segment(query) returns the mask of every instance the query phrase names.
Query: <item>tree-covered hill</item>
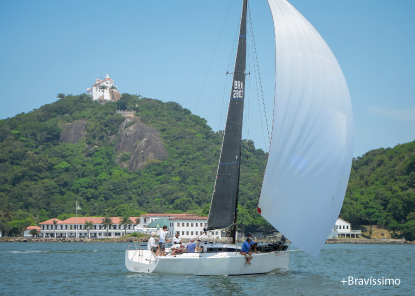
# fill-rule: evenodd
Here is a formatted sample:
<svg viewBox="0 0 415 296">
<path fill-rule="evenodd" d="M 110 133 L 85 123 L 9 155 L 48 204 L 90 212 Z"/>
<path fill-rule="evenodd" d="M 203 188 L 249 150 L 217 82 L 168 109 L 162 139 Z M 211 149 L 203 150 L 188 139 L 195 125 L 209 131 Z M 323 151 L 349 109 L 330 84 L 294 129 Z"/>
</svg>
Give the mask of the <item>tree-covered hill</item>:
<svg viewBox="0 0 415 296">
<path fill-rule="evenodd" d="M 222 132 L 213 132 L 204 119 L 194 115 L 188 110 L 173 102 L 164 103 L 160 101 L 127 94 L 123 94 L 120 101 L 107 103 L 102 105 L 89 99 L 85 96 L 64 96 L 59 100 L 31 112 L 0 121 L 0 193 L 1 229 L 16 233 L 32 222 L 34 216 L 42 220 L 73 215 L 75 200 L 82 206 L 81 214 L 89 216 L 136 216 L 144 212 L 191 212 L 205 215 L 209 207 L 222 139 Z M 164 146 L 168 154 L 167 159 L 148 159 L 143 169 L 132 171 L 122 167 L 115 161 L 129 156 L 128 153 L 118 152 L 115 147 L 120 139 L 120 127 L 126 119 L 122 115 L 116 114 L 117 110 L 135 109 L 140 121 L 158 130 Z M 246 217 L 246 226 L 270 226 L 255 213 L 267 156 L 261 149 L 256 149 L 252 141 L 243 141 L 243 165 L 241 171 L 241 187 L 240 191 L 241 211 Z M 79 120 L 86 121 L 84 136 L 75 144 L 60 141 L 62 127 Z"/>
<path fill-rule="evenodd" d="M 103 104 L 93 101 L 84 95 L 76 96 L 66 96 L 60 95 L 61 99 L 31 112 L 0 121 L 0 229 L 16 234 L 28 225 L 34 224 L 33 217 L 38 217 L 42 221 L 55 217 L 63 219 L 74 214 L 76 200 L 81 206 L 81 214 L 85 216 L 136 216 L 144 212 L 188 212 L 207 215 L 209 208 L 222 140 L 223 132 L 213 132 L 204 119 L 173 102 L 164 103 L 160 101 L 124 93 L 120 101 Z M 341 216 L 355 227 L 359 225 L 377 224 L 402 233 L 408 239 L 415 239 L 415 141 L 392 148 L 373 150 L 354 160 L 349 183 Z M 252 140 L 242 142 L 242 161 L 238 219 L 241 227 L 252 229 L 269 229 L 270 225 L 255 212 L 266 164 L 267 155 L 262 149 L 256 149 Z M 134 110 L 141 123 L 157 130 L 168 157 L 161 159 L 145 159 L 145 163 L 132 171 L 126 168 L 125 162 L 136 154 L 120 151 L 117 147 L 130 123 L 115 110 Z M 72 137 L 70 142 L 62 141 L 61 135 L 69 124 L 77 122 L 82 126 L 82 137 Z"/>
<path fill-rule="evenodd" d="M 388 227 L 391 231 L 400 231 L 406 239 L 415 240 L 415 141 L 405 144 L 398 145 L 393 148 L 371 150 L 364 155 L 353 160 L 352 168 L 349 182 L 341 215 L 344 219 L 352 223 L 355 228 L 358 225 L 368 225 L 375 224 Z"/>
</svg>

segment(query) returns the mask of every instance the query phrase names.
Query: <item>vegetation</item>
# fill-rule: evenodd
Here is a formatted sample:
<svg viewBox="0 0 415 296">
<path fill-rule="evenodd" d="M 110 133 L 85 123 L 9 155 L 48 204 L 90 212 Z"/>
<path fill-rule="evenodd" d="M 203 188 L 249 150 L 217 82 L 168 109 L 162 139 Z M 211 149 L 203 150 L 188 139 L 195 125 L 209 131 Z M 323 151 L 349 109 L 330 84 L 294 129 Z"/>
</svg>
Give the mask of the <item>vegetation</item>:
<svg viewBox="0 0 415 296">
<path fill-rule="evenodd" d="M 39 235 L 39 233 L 37 229 L 31 229 L 29 233 L 31 235 L 34 237 L 38 235 Z"/>
<path fill-rule="evenodd" d="M 353 227 L 360 225 L 370 225 L 375 224 L 388 227 L 392 232 L 400 232 L 403 237 L 410 240 L 415 240 L 415 141 L 405 144 L 398 145 L 393 148 L 379 149 L 370 151 L 364 155 L 353 160 L 352 168 L 349 182 L 341 214 L 342 218 L 352 223 Z"/>
<path fill-rule="evenodd" d="M 107 238 L 108 236 L 108 232 L 109 228 L 113 225 L 113 222 L 111 218 L 109 217 L 104 217 L 102 220 L 102 224 L 106 227 L 107 231 Z"/>
<path fill-rule="evenodd" d="M 85 221 L 84 228 L 85 229 L 87 229 L 88 237 L 89 239 L 90 235 L 90 230 L 93 229 L 94 225 L 92 221 Z"/>
<path fill-rule="evenodd" d="M 34 224 L 33 215 L 43 221 L 53 218 L 66 219 L 74 215 L 76 201 L 82 205 L 83 216 L 118 217 L 136 217 L 147 212 L 169 212 L 178 213 L 187 212 L 202 215 L 208 214 L 222 140 L 223 132 L 213 132 L 204 119 L 173 102 L 166 103 L 136 95 L 123 94 L 120 100 L 102 105 L 87 98 L 85 94 L 77 96 L 58 94 L 59 100 L 27 113 L 0 121 L 0 228 L 5 234 L 17 235 L 26 227 Z M 373 150 L 361 157 L 354 159 L 348 188 L 341 216 L 355 227 L 362 224 L 376 224 L 385 226 L 408 239 L 415 239 L 415 142 L 393 148 Z M 147 161 L 144 169 L 133 171 L 121 167 L 114 160 L 128 161 L 130 154 L 116 151 L 115 146 L 119 138 L 119 126 L 126 119 L 114 111 L 119 110 L 135 110 L 141 121 L 157 129 L 168 153 L 168 159 Z M 239 194 L 239 206 L 238 223 L 241 228 L 249 231 L 259 229 L 267 231 L 273 228 L 256 212 L 267 156 L 263 150 L 255 148 L 253 141 L 243 140 L 242 145 L 242 161 Z M 77 144 L 59 142 L 63 124 L 86 119 L 86 133 Z"/>
<path fill-rule="evenodd" d="M 127 230 L 127 226 L 133 224 L 129 217 L 120 217 L 119 227 L 124 226 L 125 232 L 126 233 L 123 235 L 127 235 L 126 230 Z"/>
</svg>

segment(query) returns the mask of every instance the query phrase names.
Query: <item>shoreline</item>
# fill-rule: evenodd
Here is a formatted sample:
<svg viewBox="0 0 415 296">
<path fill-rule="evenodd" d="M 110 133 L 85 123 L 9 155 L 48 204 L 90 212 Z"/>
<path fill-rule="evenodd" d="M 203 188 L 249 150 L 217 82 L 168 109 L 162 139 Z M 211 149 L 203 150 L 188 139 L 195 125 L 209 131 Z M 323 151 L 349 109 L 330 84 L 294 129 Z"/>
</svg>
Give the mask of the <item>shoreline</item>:
<svg viewBox="0 0 415 296">
<path fill-rule="evenodd" d="M 143 243 L 147 243 L 148 238 L 146 237 L 134 238 L 136 237 L 99 239 L 91 238 L 59 238 L 55 239 L 51 238 L 37 238 L 15 237 L 4 237 L 0 239 L 0 243 L 3 242 L 62 242 L 60 243 L 69 242 L 85 242 L 112 243 L 116 242 Z M 415 246 L 415 241 L 409 241 L 402 239 L 327 239 L 325 243 L 328 244 L 414 244 Z M 215 240 L 216 243 L 220 241 Z M 257 241 L 260 242 L 260 240 Z"/>
<path fill-rule="evenodd" d="M 411 242 L 404 239 L 327 239 L 325 244 L 415 244 L 415 241 Z"/>
</svg>

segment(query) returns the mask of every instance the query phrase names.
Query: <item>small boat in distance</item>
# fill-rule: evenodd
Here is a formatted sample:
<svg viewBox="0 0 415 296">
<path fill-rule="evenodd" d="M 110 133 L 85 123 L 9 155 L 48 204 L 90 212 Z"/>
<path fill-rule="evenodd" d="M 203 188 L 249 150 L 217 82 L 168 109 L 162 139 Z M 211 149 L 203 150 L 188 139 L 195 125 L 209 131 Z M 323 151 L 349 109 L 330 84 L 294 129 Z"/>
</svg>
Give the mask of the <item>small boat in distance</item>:
<svg viewBox="0 0 415 296">
<path fill-rule="evenodd" d="M 276 67 L 273 124 L 267 165 L 257 212 L 299 248 L 313 257 L 317 257 L 332 229 L 340 212 L 347 186 L 352 162 L 353 138 L 353 118 L 350 96 L 344 76 L 336 59 L 327 44 L 310 23 L 286 0 L 268 0 L 274 23 L 276 50 Z M 231 236 L 233 241 L 229 244 L 222 244 L 205 242 L 201 244 L 202 253 L 187 253 L 177 256 L 152 257 L 149 250 L 126 250 L 125 261 L 127 269 L 133 272 L 202 275 L 235 275 L 262 274 L 277 269 L 288 270 L 290 251 L 283 243 L 262 248 L 254 255 L 250 265 L 240 253 L 240 247 L 236 245 L 236 228 L 241 156 L 242 122 L 245 95 L 247 20 L 248 0 L 243 0 L 238 45 L 228 112 L 221 152 L 208 220 L 208 230 L 221 229 L 232 227 Z"/>
</svg>

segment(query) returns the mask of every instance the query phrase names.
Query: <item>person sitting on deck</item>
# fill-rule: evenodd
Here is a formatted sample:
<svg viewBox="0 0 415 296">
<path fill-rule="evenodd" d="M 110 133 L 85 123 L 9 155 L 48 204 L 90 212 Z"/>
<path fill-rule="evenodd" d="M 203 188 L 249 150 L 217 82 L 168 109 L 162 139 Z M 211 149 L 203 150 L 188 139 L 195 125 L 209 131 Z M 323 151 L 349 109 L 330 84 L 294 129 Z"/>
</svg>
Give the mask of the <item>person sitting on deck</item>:
<svg viewBox="0 0 415 296">
<path fill-rule="evenodd" d="M 189 240 L 191 241 L 187 244 L 186 248 L 187 252 L 195 252 L 196 247 L 197 249 L 197 245 L 194 241 L 194 238 L 193 238 Z"/>
<path fill-rule="evenodd" d="M 255 254 L 257 251 L 257 246 L 258 244 L 252 240 L 252 235 L 251 233 L 247 233 L 247 238 L 248 236 L 251 240 L 250 245 L 250 250 L 254 252 Z"/>
<path fill-rule="evenodd" d="M 251 239 L 249 235 L 246 239 L 245 243 L 244 241 L 240 254 L 245 256 L 246 260 L 246 264 L 247 264 L 251 265 L 250 261 L 252 260 L 252 252 L 250 251 L 250 247 Z"/>
<path fill-rule="evenodd" d="M 151 255 L 157 255 L 158 250 L 158 246 L 156 245 L 155 240 L 156 232 L 152 232 L 151 235 L 150 239 L 148 241 L 147 249 L 151 251 Z"/>
<path fill-rule="evenodd" d="M 181 232 L 176 232 L 175 237 L 173 239 L 173 244 L 172 248 L 179 248 L 182 242 L 181 240 L 180 233 Z"/>
<path fill-rule="evenodd" d="M 179 254 L 183 253 L 183 249 L 184 249 L 182 245 L 181 237 L 180 236 L 180 232 L 176 232 L 175 237 L 173 239 L 173 245 L 171 249 L 173 255 Z"/>
</svg>

